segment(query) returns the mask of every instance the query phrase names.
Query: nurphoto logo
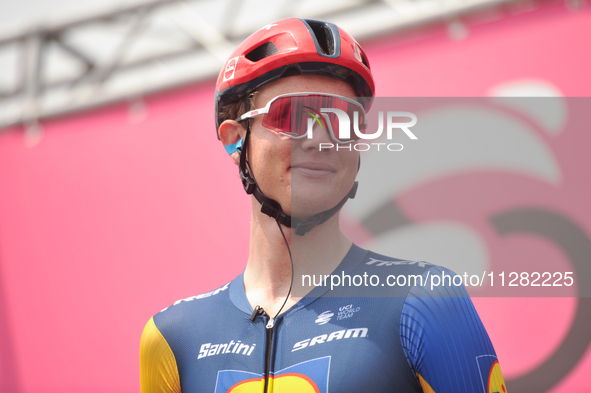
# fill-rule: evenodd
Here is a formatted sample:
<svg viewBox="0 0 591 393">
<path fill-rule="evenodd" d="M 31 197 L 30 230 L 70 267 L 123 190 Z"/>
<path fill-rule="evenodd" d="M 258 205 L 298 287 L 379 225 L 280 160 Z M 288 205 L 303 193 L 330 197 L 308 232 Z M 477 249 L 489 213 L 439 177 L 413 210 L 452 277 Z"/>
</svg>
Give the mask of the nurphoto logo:
<svg viewBox="0 0 591 393">
<path fill-rule="evenodd" d="M 333 108 L 323 108 L 319 111 L 309 107 L 303 107 L 310 111 L 303 111 L 310 116 L 307 120 L 307 139 L 313 139 L 313 131 L 316 122 L 322 130 L 327 130 L 342 143 L 319 143 L 319 151 L 334 148 L 337 150 L 346 150 L 367 151 L 373 148 L 379 151 L 381 149 L 392 151 L 401 151 L 404 146 L 400 143 L 390 143 L 393 138 L 394 131 L 400 129 L 412 140 L 418 139 L 416 135 L 409 129 L 417 124 L 417 116 L 411 112 L 397 111 L 378 112 L 378 121 L 377 130 L 372 133 L 368 133 L 366 128 L 367 124 L 365 119 L 361 118 L 358 111 L 353 111 L 353 119 L 352 123 L 348 113 L 341 109 Z M 382 136 L 385 127 L 386 132 L 386 138 L 389 142 L 387 143 L 383 142 L 379 143 L 376 142 L 368 143 L 362 141 L 374 140 Z M 338 122 L 338 128 L 333 127 L 329 114 L 331 113 L 335 115 Z"/>
</svg>

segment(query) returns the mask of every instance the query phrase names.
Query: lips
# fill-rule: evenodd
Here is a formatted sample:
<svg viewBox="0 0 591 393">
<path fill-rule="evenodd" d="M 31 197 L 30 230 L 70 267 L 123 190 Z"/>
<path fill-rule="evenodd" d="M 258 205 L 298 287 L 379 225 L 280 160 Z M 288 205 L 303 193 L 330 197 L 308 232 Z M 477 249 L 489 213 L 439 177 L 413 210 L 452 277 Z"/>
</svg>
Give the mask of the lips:
<svg viewBox="0 0 591 393">
<path fill-rule="evenodd" d="M 318 177 L 326 176 L 332 174 L 336 172 L 335 168 L 329 164 L 317 162 L 305 162 L 301 163 L 294 164 L 289 168 L 292 170 L 307 176 Z"/>
<path fill-rule="evenodd" d="M 292 164 L 291 168 L 301 168 L 313 170 L 328 171 L 335 172 L 335 168 L 330 165 L 325 163 L 313 162 L 303 162 L 305 163 Z"/>
</svg>

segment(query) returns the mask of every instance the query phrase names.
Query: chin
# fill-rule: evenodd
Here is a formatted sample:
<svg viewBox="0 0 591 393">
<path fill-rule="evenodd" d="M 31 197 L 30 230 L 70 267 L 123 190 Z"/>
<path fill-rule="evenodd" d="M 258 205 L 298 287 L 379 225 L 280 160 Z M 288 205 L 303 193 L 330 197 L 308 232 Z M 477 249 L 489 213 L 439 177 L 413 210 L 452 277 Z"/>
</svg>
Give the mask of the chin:
<svg viewBox="0 0 591 393">
<path fill-rule="evenodd" d="M 293 218 L 294 217 L 305 220 L 317 214 L 330 209 L 337 205 L 341 199 L 334 199 L 335 194 L 330 192 L 324 193 L 319 193 L 317 187 L 316 190 L 306 193 L 302 190 L 298 190 L 301 195 L 305 195 L 305 197 L 299 198 L 292 198 L 291 209 Z"/>
</svg>

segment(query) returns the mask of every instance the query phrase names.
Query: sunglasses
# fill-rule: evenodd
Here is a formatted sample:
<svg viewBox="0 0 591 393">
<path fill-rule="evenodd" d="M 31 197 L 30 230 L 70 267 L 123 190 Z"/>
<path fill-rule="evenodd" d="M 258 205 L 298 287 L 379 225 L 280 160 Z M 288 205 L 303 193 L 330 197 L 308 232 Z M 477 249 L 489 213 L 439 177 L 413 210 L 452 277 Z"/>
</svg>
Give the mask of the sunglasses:
<svg viewBox="0 0 591 393">
<path fill-rule="evenodd" d="M 280 95 L 270 100 L 264 108 L 249 111 L 238 118 L 238 122 L 264 114 L 262 125 L 266 128 L 293 139 L 312 138 L 312 133 L 315 127 L 327 131 L 335 143 L 350 143 L 360 138 L 356 134 L 366 132 L 366 115 L 364 107 L 358 102 L 349 98 L 333 94 L 309 92 L 299 92 Z M 348 122 L 344 115 L 348 116 Z"/>
</svg>

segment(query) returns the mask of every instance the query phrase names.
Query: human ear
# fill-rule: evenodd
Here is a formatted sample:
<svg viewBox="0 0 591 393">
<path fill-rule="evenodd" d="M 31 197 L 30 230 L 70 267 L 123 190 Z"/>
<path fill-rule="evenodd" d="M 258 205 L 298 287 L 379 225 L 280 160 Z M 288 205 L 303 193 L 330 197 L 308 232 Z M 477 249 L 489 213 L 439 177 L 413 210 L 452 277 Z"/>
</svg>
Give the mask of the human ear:
<svg viewBox="0 0 591 393">
<path fill-rule="evenodd" d="M 240 155 L 236 150 L 237 144 L 242 141 L 246 133 L 246 131 L 242 125 L 234 120 L 225 120 L 220 126 L 218 131 L 219 133 L 220 139 L 226 148 L 231 157 L 233 158 L 236 164 L 238 164 L 240 159 Z"/>
</svg>

